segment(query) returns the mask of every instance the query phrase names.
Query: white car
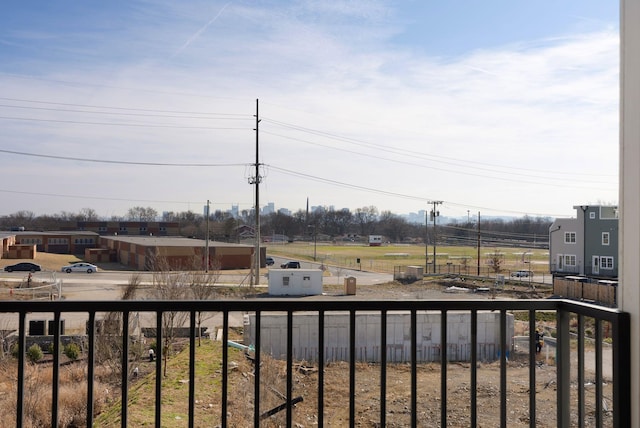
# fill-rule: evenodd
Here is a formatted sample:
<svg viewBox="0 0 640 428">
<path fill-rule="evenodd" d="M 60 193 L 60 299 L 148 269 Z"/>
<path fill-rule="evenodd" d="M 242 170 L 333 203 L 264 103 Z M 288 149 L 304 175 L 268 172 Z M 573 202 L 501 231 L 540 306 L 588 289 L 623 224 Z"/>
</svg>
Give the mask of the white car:
<svg viewBox="0 0 640 428">
<path fill-rule="evenodd" d="M 80 262 L 81 263 L 76 263 L 62 267 L 60 271 L 68 273 L 75 272 L 83 272 L 90 273 L 97 272 L 98 268 L 92 264 Z"/>
<path fill-rule="evenodd" d="M 516 271 L 511 273 L 511 277 L 522 278 L 534 277 L 533 276 L 533 272 L 528 270 L 518 270 Z"/>
</svg>

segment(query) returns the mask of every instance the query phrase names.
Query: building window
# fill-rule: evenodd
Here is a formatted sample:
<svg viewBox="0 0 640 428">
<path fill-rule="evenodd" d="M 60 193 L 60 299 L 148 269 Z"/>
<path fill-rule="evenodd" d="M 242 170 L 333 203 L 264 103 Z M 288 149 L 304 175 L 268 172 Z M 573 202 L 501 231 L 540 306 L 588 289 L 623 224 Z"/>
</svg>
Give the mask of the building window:
<svg viewBox="0 0 640 428">
<path fill-rule="evenodd" d="M 613 264 L 614 262 L 613 257 L 604 256 L 600 258 L 601 263 L 600 268 L 603 269 L 609 270 L 613 270 Z"/>
<path fill-rule="evenodd" d="M 99 232 L 107 232 L 107 227 L 105 226 L 99 226 L 98 229 Z"/>
<path fill-rule="evenodd" d="M 92 238 L 77 238 L 74 240 L 75 244 L 83 245 L 86 244 L 92 244 L 94 243 L 94 239 Z"/>
<path fill-rule="evenodd" d="M 576 266 L 576 256 L 574 255 L 564 255 L 564 264 L 567 266 Z"/>
<path fill-rule="evenodd" d="M 42 244 L 42 240 L 39 238 L 25 238 L 20 241 L 20 244 L 34 245 L 34 244 L 38 245 Z"/>
<path fill-rule="evenodd" d="M 147 230 L 147 227 L 146 226 L 142 226 L 139 228 L 141 233 L 144 232 L 148 231 Z"/>
<path fill-rule="evenodd" d="M 164 226 L 160 226 L 159 229 L 160 232 L 166 232 L 167 230 L 168 229 Z"/>
<path fill-rule="evenodd" d="M 602 245 L 604 246 L 608 246 L 610 242 L 610 236 L 609 232 L 603 232 L 602 235 Z"/>
<path fill-rule="evenodd" d="M 285 276 L 281 279 L 283 279 L 283 286 L 287 287 L 288 285 L 289 287 L 289 277 L 287 276 Z"/>
<path fill-rule="evenodd" d="M 119 229 L 121 232 L 125 232 L 127 231 L 127 227 L 125 226 L 120 226 Z"/>
<path fill-rule="evenodd" d="M 596 213 L 594 212 L 590 212 L 589 215 L 590 219 L 595 219 L 596 217 Z"/>
<path fill-rule="evenodd" d="M 564 240 L 565 244 L 575 244 L 576 242 L 576 233 L 574 232 L 565 232 L 565 238 Z"/>
</svg>

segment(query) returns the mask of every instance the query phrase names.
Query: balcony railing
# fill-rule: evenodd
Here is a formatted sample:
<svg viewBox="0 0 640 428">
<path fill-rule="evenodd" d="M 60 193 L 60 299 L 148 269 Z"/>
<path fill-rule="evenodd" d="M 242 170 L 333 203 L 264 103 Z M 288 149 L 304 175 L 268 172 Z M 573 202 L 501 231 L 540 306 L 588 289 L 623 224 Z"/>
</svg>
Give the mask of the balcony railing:
<svg viewBox="0 0 640 428">
<path fill-rule="evenodd" d="M 264 406 L 260 407 L 265 391 L 259 387 L 266 381 L 261 379 L 262 365 L 271 346 L 266 343 L 260 321 L 268 314 L 283 314 L 287 348 L 281 357 L 286 363 L 285 377 L 286 391 L 282 397 L 283 405 L 271 412 L 279 412 L 285 426 L 293 426 L 297 399 L 294 395 L 294 368 L 298 362 L 294 354 L 294 315 L 301 313 L 315 314 L 317 337 L 316 351 L 311 358 L 317 365 L 317 400 L 313 403 L 317 426 L 328 424 L 327 415 L 334 410 L 326 406 L 324 371 L 330 358 L 325 348 L 328 341 L 326 317 L 335 313 L 347 315 L 348 345 L 345 354 L 348 370 L 344 377 L 350 392 L 342 407 L 348 407 L 348 426 L 357 426 L 356 409 L 359 393 L 356 376 L 358 369 L 358 313 L 379 314 L 378 347 L 388 351 L 388 316 L 404 313 L 409 318 L 408 330 L 403 332 L 409 346 L 406 357 L 410 370 L 410 397 L 407 408 L 411 426 L 423 426 L 418 409 L 419 374 L 424 360 L 419 351 L 419 320 L 425 311 L 440 315 L 440 353 L 435 364 L 440 366 L 440 427 L 451 426 L 447 369 L 453 357 L 448 354 L 448 322 L 454 314 L 463 313 L 468 317 L 470 338 L 468 395 L 469 414 L 464 426 L 477 426 L 479 422 L 477 367 L 481 363 L 479 343 L 479 314 L 497 313 L 499 342 L 495 353 L 499 366 L 499 395 L 494 406 L 499 407 L 500 426 L 506 427 L 509 422 L 507 377 L 509 352 L 514 349 L 508 319 L 515 311 L 528 317 L 527 349 L 528 379 L 522 381 L 529 390 L 528 425 L 534 427 L 539 418 L 554 414 L 558 427 L 583 426 L 589 420 L 589 426 L 630 426 L 630 343 L 628 314 L 615 310 L 567 300 L 449 300 L 371 301 L 336 298 L 332 300 L 266 299 L 199 301 L 60 301 L 56 302 L 26 301 L 0 302 L 0 315 L 6 326 L 10 318 L 17 322 L 17 342 L 18 346 L 16 419 L 15 426 L 25 426 L 25 384 L 27 337 L 27 319 L 52 316 L 54 326 L 60 326 L 63 317 L 85 315 L 88 322 L 86 340 L 86 426 L 93 426 L 95 419 L 95 395 L 97 318 L 105 313 L 121 313 L 119 329 L 121 367 L 131 366 L 131 316 L 138 313 L 155 314 L 155 340 L 159 345 L 167 334 L 162 314 L 181 312 L 188 315 L 189 339 L 188 411 L 181 426 L 201 426 L 196 419 L 195 385 L 198 381 L 195 358 L 197 315 L 201 312 L 221 314 L 220 338 L 226 345 L 230 337 L 230 314 L 249 314 L 253 315 L 253 391 L 245 391 L 254 427 L 266 424 Z M 536 371 L 537 367 L 535 333 L 539 312 L 555 317 L 556 351 L 554 356 L 556 393 L 555 409 L 538 409 L 536 403 Z M 390 353 L 385 351 L 373 358 L 379 369 L 379 408 L 366 416 L 378 426 L 398 423 L 388 411 L 388 395 L 393 386 L 386 383 L 387 373 L 393 363 Z M 61 327 L 52 330 L 53 355 L 51 384 L 50 426 L 60 426 Z M 219 419 L 213 425 L 230 426 L 229 415 L 229 348 L 222 345 Z M 153 418 L 146 423 L 163 427 L 162 402 L 167 399 L 163 391 L 163 346 L 157 346 L 155 364 L 155 390 Z M 131 382 L 129 370 L 122 370 L 119 397 L 121 404 L 116 418 L 123 427 L 128 426 L 128 410 Z M 595 354 L 595 390 L 594 409 L 586 412 L 586 347 Z M 604 400 L 604 382 L 612 382 L 611 396 Z M 588 342 L 585 332 L 586 320 L 594 322 L 588 326 L 594 342 Z M 611 343 L 611 359 L 604 358 L 605 343 Z M 610 372 L 611 379 L 606 379 L 605 371 Z M 609 332 L 605 338 L 603 325 Z"/>
</svg>

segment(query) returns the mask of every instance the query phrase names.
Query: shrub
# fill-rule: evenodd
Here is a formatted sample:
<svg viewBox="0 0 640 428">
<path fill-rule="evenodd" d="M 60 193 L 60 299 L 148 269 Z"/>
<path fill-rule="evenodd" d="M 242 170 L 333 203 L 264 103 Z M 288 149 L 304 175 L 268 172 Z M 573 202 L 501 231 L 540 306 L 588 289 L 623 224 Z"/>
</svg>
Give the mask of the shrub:
<svg viewBox="0 0 640 428">
<path fill-rule="evenodd" d="M 79 357 L 80 353 L 80 347 L 75 343 L 71 343 L 64 348 L 64 353 L 68 358 L 72 360 L 76 360 Z"/>
<path fill-rule="evenodd" d="M 40 361 L 43 357 L 43 352 L 39 345 L 38 344 L 34 344 L 29 347 L 27 351 L 27 356 L 30 362 L 36 362 Z"/>
<path fill-rule="evenodd" d="M 11 354 L 14 358 L 18 358 L 19 356 L 19 347 L 18 343 L 14 343 L 11 347 L 10 350 Z"/>
</svg>

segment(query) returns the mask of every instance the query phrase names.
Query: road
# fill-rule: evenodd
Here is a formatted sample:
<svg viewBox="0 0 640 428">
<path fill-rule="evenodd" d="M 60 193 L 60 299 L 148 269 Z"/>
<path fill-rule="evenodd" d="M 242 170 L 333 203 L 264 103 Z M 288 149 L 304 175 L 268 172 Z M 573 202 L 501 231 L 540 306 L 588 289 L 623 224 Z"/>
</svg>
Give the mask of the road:
<svg viewBox="0 0 640 428">
<path fill-rule="evenodd" d="M 117 271 L 100 271 L 92 274 L 82 273 L 65 273 L 59 272 L 45 271 L 33 273 L 32 287 L 36 287 L 43 282 L 61 281 L 63 298 L 67 300 L 91 301 L 100 300 L 119 300 L 123 289 L 133 275 L 140 275 L 142 285 L 153 283 L 153 273 L 149 272 Z M 341 284 L 347 276 L 356 277 L 356 282 L 360 284 L 382 284 L 392 280 L 392 275 L 388 274 L 371 272 L 340 268 L 326 267 L 323 279 L 325 284 Z M 231 273 L 222 271 L 216 284 L 227 286 L 248 285 L 251 279 L 248 273 L 235 271 Z M 83 331 L 87 316 L 83 314 L 63 314 L 66 328 L 68 334 L 75 331 Z M 15 283 L 17 287 L 26 280 L 28 273 L 24 272 L 0 272 L 0 281 Z M 208 327 L 210 332 L 214 332 L 216 327 L 222 325 L 222 318 L 220 314 L 215 314 L 203 324 Z M 2 328 L 17 328 L 17 320 L 14 313 L 9 319 L 4 315 L 0 316 Z M 243 326 L 243 314 L 230 314 L 230 325 L 236 327 Z M 142 324 L 146 326 L 155 326 L 155 314 L 141 314 Z M 268 269 L 261 269 L 260 286 L 266 288 L 268 284 Z M 321 264 L 312 262 L 301 262 L 301 269 L 316 269 L 321 268 Z M 43 314 L 36 314 L 27 316 L 27 322 L 32 319 L 43 319 Z M 278 266 L 287 260 L 278 258 L 274 266 Z"/>
</svg>

